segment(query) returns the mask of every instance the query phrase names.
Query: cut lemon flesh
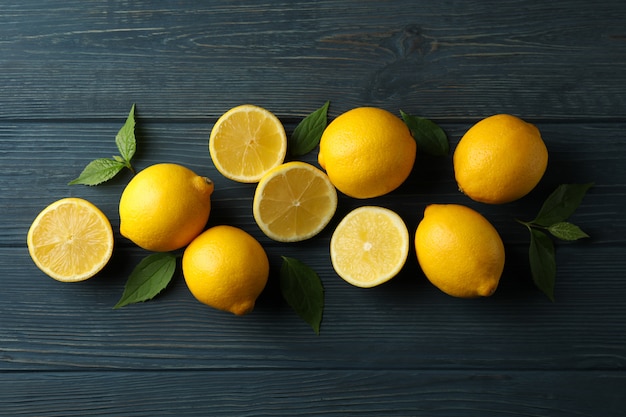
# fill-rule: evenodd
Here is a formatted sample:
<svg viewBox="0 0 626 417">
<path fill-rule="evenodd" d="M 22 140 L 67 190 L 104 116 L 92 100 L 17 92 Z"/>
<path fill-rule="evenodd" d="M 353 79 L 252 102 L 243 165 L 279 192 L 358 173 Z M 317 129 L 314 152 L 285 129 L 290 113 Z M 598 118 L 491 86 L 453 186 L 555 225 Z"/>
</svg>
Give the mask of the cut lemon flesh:
<svg viewBox="0 0 626 417">
<path fill-rule="evenodd" d="M 231 109 L 220 117 L 211 131 L 209 142 L 209 149 L 212 160 L 217 170 L 226 177 L 239 182 L 252 183 L 257 182 L 271 169 L 283 163 L 286 154 L 287 144 L 287 138 L 283 125 L 277 117 L 266 109 L 249 104 L 245 104 Z"/>
<path fill-rule="evenodd" d="M 253 202 L 253 213 L 255 220 L 262 231 L 272 239 L 283 242 L 291 242 L 300 241 L 313 237 L 323 230 L 333 217 L 337 206 L 337 192 L 325 173 L 308 163 L 297 161 L 293 161 L 281 165 L 271 170 L 261 179 L 256 189 Z"/>
<path fill-rule="evenodd" d="M 330 244 L 330 254 L 333 267 L 339 276 L 352 285 L 364 288 L 374 287 L 388 281 L 399 273 L 406 261 L 409 249 L 409 234 L 406 225 L 398 214 L 386 208 L 374 206 L 363 206 L 352 211 L 342 219 L 333 233 Z"/>
<path fill-rule="evenodd" d="M 114 238 L 110 222 L 104 214 L 93 204 L 83 199 L 77 198 L 64 198 L 49 205 L 34 220 L 27 234 L 27 243 L 30 255 L 36 265 L 45 273 L 58 281 L 69 282 L 81 281 L 90 278 L 102 269 L 107 263 L 112 255 Z"/>
</svg>

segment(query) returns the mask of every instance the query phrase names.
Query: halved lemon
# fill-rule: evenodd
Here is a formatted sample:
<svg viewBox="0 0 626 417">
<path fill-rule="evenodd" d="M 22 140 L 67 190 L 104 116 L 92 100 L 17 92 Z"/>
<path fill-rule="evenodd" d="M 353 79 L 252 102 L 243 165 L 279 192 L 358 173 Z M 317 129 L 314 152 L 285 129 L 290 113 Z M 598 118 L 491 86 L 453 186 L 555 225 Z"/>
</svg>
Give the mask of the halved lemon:
<svg viewBox="0 0 626 417">
<path fill-rule="evenodd" d="M 254 218 L 261 230 L 272 239 L 283 242 L 292 242 L 306 240 L 318 234 L 330 222 L 337 208 L 337 194 L 336 190 L 325 173 L 312 165 L 301 161 L 293 161 L 281 165 L 269 171 L 261 180 L 257 186 L 253 201 L 253 212 Z"/>
<path fill-rule="evenodd" d="M 209 142 L 209 149 L 212 160 L 217 170 L 226 177 L 235 181 L 247 183 L 257 182 L 271 169 L 283 163 L 286 154 L 287 144 L 287 139 L 284 127 L 278 118 L 268 110 L 254 105 L 245 104 L 230 109 L 218 119 L 211 132 Z"/>
<path fill-rule="evenodd" d="M 64 198 L 53 203 L 40 212 L 33 222 L 27 234 L 27 244 L 30 255 L 37 267 L 45 273 L 58 281 L 67 282 L 83 281 L 93 276 L 107 264 L 112 254 L 114 239 L 110 222 L 100 209 L 88 201 L 78 198 Z"/>
<path fill-rule="evenodd" d="M 331 238 L 330 247 L 330 254 L 333 267 L 339 276 L 352 285 L 363 288 L 368 288 L 376 286 L 388 281 L 399 273 L 406 261 L 409 249 L 409 235 L 407 227 L 401 217 L 393 211 L 386 208 L 375 206 L 363 206 L 353 210 L 343 218 L 336 228 Z"/>
</svg>

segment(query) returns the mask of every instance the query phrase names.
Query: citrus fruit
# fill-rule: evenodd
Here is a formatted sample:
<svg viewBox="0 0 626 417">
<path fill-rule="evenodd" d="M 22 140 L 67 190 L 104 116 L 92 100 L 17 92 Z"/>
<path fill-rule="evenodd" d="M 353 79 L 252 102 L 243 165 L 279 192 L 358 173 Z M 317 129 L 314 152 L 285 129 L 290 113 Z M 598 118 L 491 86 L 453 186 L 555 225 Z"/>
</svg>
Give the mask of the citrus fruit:
<svg viewBox="0 0 626 417">
<path fill-rule="evenodd" d="M 147 167 L 134 176 L 122 193 L 119 204 L 120 226 L 120 233 L 144 249 L 157 252 L 171 251 L 184 247 L 204 230 L 211 210 L 211 195 L 214 189 L 214 184 L 210 179 L 197 175 L 192 170 L 177 164 L 163 163 Z"/>
<path fill-rule="evenodd" d="M 537 127 L 517 117 L 505 114 L 498 114 L 484 119 L 475 124 L 466 132 L 457 145 L 453 156 L 454 174 L 460 190 L 472 199 L 483 203 L 498 204 L 514 201 L 526 195 L 538 184 L 546 170 L 548 159 L 548 152 Z"/>
<path fill-rule="evenodd" d="M 382 284 L 397 275 L 405 264 L 409 249 L 409 235 L 406 225 L 398 214 L 386 208 L 375 206 L 363 206 L 353 210 L 344 217 L 336 228 L 331 238 L 330 247 L 330 254 L 333 267 L 339 276 L 352 285 L 363 288 L 369 288 Z"/>
<path fill-rule="evenodd" d="M 332 121 L 323 132 L 320 142 L 318 161 L 321 167 L 325 169 L 331 181 L 342 193 L 355 198 L 370 198 L 384 195 L 398 188 L 411 173 L 416 158 L 416 143 L 408 128 L 402 120 L 386 110 L 370 107 L 360 107 L 345 112 Z"/>
<path fill-rule="evenodd" d="M 287 137 L 283 126 L 279 119 L 269 111 L 263 108 L 249 104 L 245 104 L 230 109 L 218 119 L 211 132 L 209 142 L 209 149 L 212 160 L 218 171 L 227 178 L 240 182 L 249 183 L 258 182 L 264 174 L 272 168 L 283 163 L 286 154 L 287 144 Z"/>
<path fill-rule="evenodd" d="M 281 165 L 269 171 L 261 180 L 257 186 L 253 201 L 253 213 L 255 221 L 263 232 L 272 239 L 283 242 L 301 241 L 315 236 L 327 225 L 334 215 L 337 205 L 337 193 L 326 174 L 312 165 L 304 162 L 292 161 Z"/>
<path fill-rule="evenodd" d="M 240 316 L 253 310 L 256 300 L 265 287 L 269 274 L 269 262 L 266 254 L 260 243 L 252 236 L 240 228 L 224 225 L 212 227 L 201 234 L 188 245 L 184 252 L 182 260 L 182 268 L 185 281 L 190 291 L 197 300 L 216 309 L 227 311 Z"/>
<path fill-rule="evenodd" d="M 64 282 L 73 282 L 85 280 L 93 276 L 107 264 L 113 252 L 114 240 L 112 229 L 109 220 L 95 205 L 83 199 L 77 198 L 64 198 L 53 203 L 40 212 L 33 222 L 27 234 L 27 244 L 30 255 L 37 267 L 52 278 Z"/>
<path fill-rule="evenodd" d="M 418 261 L 424 273 L 431 283 L 448 295 L 464 298 L 470 298 L 492 295 L 497 287 L 504 267 L 505 253 L 502 241 L 497 231 L 489 221 L 479 213 L 466 206 L 454 204 L 434 204 L 426 207 L 423 218 L 416 229 L 415 246 Z"/>
</svg>

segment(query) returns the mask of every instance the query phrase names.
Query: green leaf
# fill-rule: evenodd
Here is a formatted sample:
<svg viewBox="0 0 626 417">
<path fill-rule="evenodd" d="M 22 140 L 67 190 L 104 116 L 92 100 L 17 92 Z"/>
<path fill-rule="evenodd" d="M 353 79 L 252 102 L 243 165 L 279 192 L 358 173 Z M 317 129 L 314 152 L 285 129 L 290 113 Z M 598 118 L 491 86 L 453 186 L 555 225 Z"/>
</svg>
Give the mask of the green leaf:
<svg viewBox="0 0 626 417">
<path fill-rule="evenodd" d="M 592 187 L 594 183 L 588 183 L 584 184 L 561 184 L 545 201 L 533 223 L 543 226 L 550 226 L 556 223 L 564 221 L 570 217 L 578 207 L 582 201 L 588 189 Z"/>
<path fill-rule="evenodd" d="M 152 299 L 167 287 L 173 276 L 176 268 L 176 256 L 168 253 L 154 253 L 143 259 L 135 268 L 129 277 L 126 284 L 122 297 L 114 307 L 116 309 L 131 304 L 141 302 Z"/>
<path fill-rule="evenodd" d="M 529 259 L 532 277 L 535 284 L 550 300 L 554 302 L 554 291 L 556 275 L 556 269 L 555 252 L 553 242 L 547 234 L 534 228 L 530 228 L 530 236 Z"/>
<path fill-rule="evenodd" d="M 291 156 L 301 156 L 307 154 L 319 144 L 321 137 L 327 125 L 327 114 L 330 102 L 328 100 L 324 105 L 304 118 L 297 126 L 289 139 L 288 146 Z"/>
<path fill-rule="evenodd" d="M 450 150 L 448 138 L 444 130 L 435 123 L 428 119 L 410 115 L 400 110 L 401 116 L 417 143 L 418 149 L 428 154 L 435 156 L 444 156 L 448 155 Z"/>
<path fill-rule="evenodd" d="M 69 182 L 68 185 L 73 185 L 77 184 L 93 186 L 102 183 L 111 179 L 125 167 L 125 163 L 114 159 L 104 158 L 100 158 L 90 162 L 84 169 L 79 176 L 79 177 Z"/>
<path fill-rule="evenodd" d="M 576 225 L 568 222 L 559 222 L 549 226 L 547 229 L 552 235 L 560 239 L 565 240 L 571 241 L 589 237 L 589 236 Z"/>
<path fill-rule="evenodd" d="M 283 256 L 283 261 L 280 273 L 280 286 L 283 297 L 299 316 L 311 326 L 315 332 L 319 335 L 324 306 L 324 288 L 317 274 L 309 267 L 297 259 Z"/>
<path fill-rule="evenodd" d="M 136 125 L 135 118 L 135 104 L 133 104 L 125 123 L 116 135 L 115 142 L 123 160 L 129 163 L 134 155 L 136 151 L 135 126 Z"/>
</svg>

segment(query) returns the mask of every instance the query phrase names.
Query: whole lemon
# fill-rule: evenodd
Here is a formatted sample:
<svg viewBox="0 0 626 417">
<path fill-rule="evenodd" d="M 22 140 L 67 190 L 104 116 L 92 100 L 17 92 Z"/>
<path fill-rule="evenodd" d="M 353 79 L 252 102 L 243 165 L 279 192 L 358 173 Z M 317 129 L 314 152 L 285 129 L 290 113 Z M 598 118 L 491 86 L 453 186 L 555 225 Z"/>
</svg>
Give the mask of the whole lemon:
<svg viewBox="0 0 626 417">
<path fill-rule="evenodd" d="M 546 170 L 548 159 L 548 152 L 537 127 L 517 117 L 505 114 L 498 114 L 481 120 L 469 129 L 458 143 L 453 156 L 454 173 L 459 189 L 473 200 L 493 204 L 499 204 L 514 201 L 528 194 L 540 181 Z"/>
<path fill-rule="evenodd" d="M 341 114 L 328 125 L 321 138 L 318 159 L 320 166 L 325 169 L 333 185 L 344 194 L 356 198 L 370 198 L 387 194 L 401 185 L 411 173 L 416 158 L 416 143 L 405 123 L 399 118 L 386 110 L 370 107 L 359 107 Z"/>
<path fill-rule="evenodd" d="M 417 228 L 415 239 L 415 247 L 419 264 L 422 270 L 431 283 L 447 294 L 455 297 L 468 298 L 492 295 L 496 290 L 504 267 L 505 257 L 504 245 L 497 231 L 487 219 L 473 209 L 462 205 L 450 204 L 445 205 L 433 204 L 425 209 L 424 216 Z"/>
<path fill-rule="evenodd" d="M 214 184 L 210 179 L 198 175 L 188 168 L 175 164 L 163 163 L 150 166 L 139 172 L 128 184 L 122 193 L 119 205 L 120 225 L 120 233 L 144 249 L 157 252 L 171 251 L 184 247 L 203 231 L 208 220 L 211 208 L 211 195 L 214 189 Z"/>
<path fill-rule="evenodd" d="M 253 310 L 256 300 L 263 290 L 267 282 L 269 274 L 269 262 L 266 254 L 260 243 L 252 236 L 243 230 L 233 226 L 221 225 L 208 229 L 191 242 L 185 250 L 182 259 L 182 270 L 188 288 L 197 300 L 212 307 L 239 315 L 243 315 Z"/>
</svg>

